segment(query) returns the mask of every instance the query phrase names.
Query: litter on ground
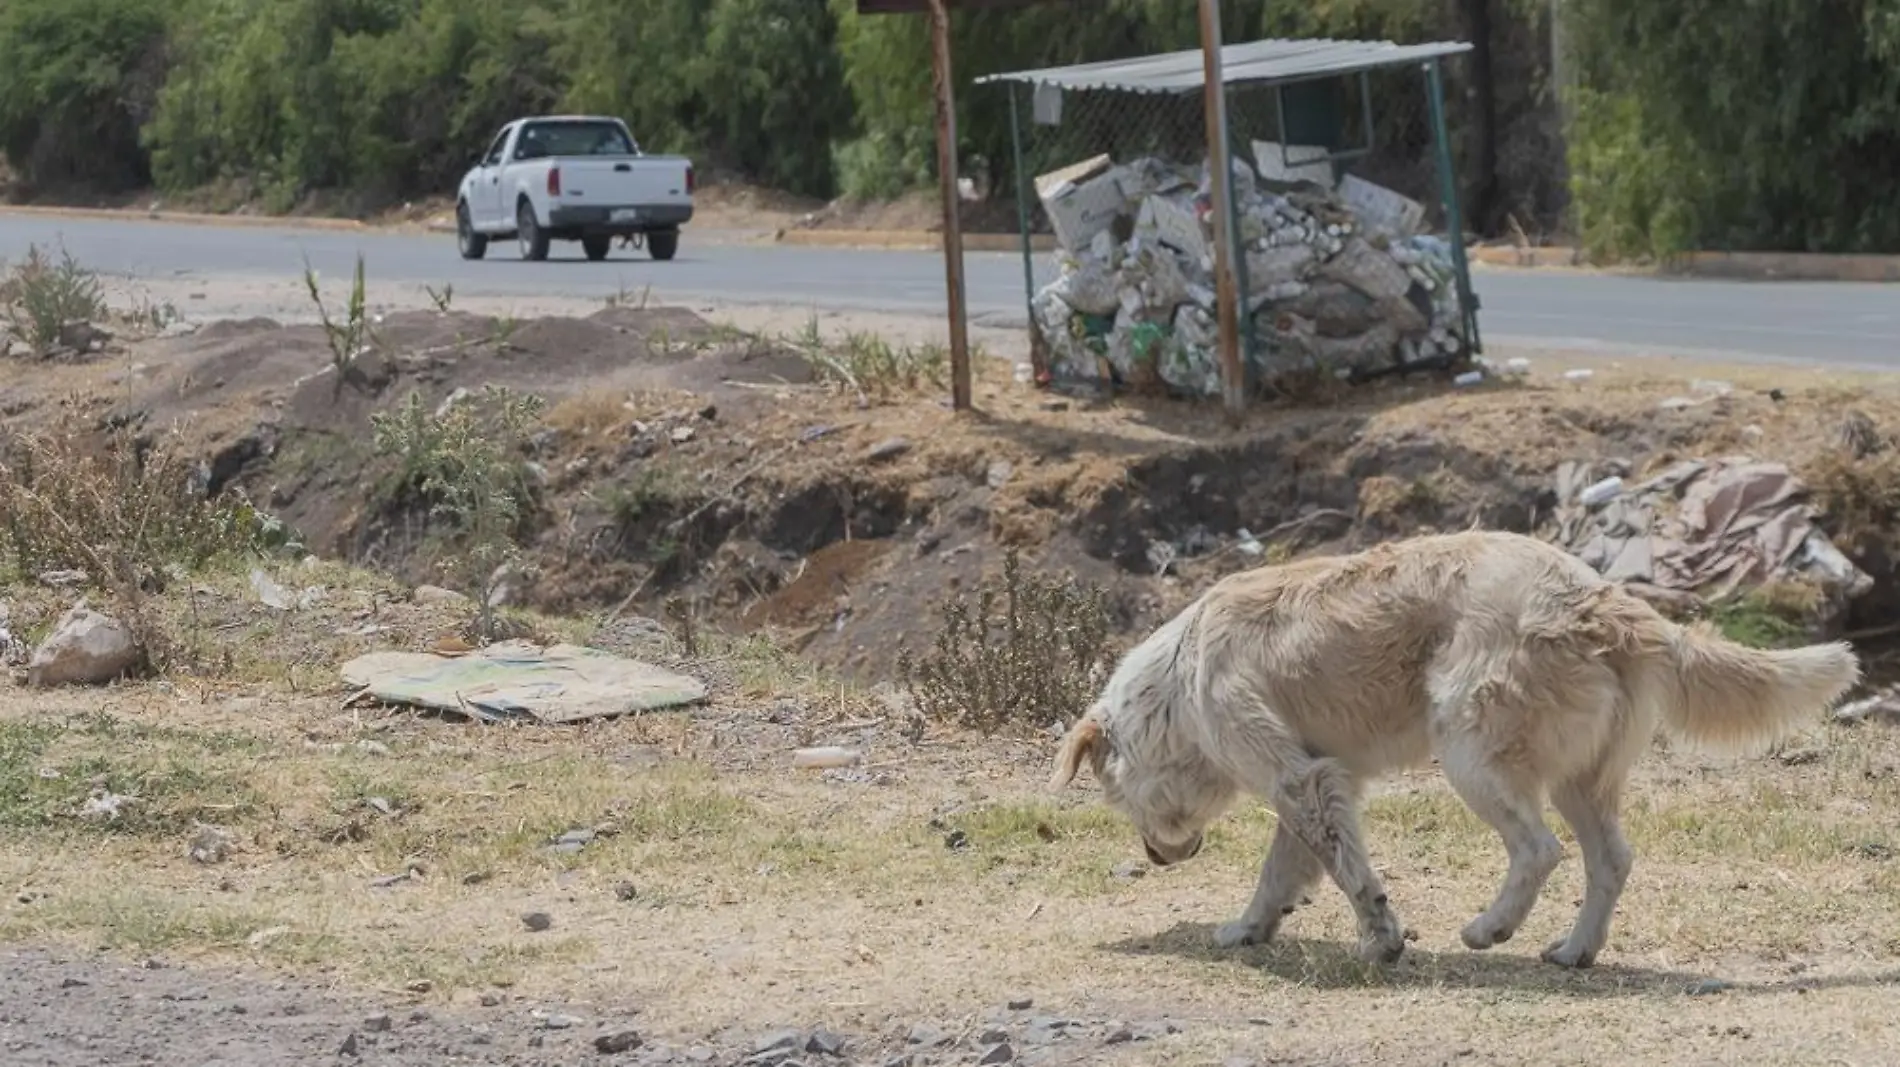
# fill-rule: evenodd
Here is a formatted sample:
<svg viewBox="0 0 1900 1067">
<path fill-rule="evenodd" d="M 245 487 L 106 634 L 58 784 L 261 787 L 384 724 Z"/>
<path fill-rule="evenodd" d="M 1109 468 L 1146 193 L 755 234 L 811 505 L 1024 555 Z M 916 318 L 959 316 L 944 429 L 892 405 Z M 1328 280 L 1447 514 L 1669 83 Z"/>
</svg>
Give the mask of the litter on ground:
<svg viewBox="0 0 1900 1067">
<path fill-rule="evenodd" d="M 448 657 L 427 653 L 377 651 L 350 660 L 340 668 L 346 682 L 383 701 L 469 715 L 487 721 L 535 721 L 552 725 L 610 717 L 699 702 L 707 697 L 707 687 L 699 680 L 647 663 L 575 645 L 557 644 L 543 648 L 527 642 L 501 642 L 464 656 Z"/>
</svg>

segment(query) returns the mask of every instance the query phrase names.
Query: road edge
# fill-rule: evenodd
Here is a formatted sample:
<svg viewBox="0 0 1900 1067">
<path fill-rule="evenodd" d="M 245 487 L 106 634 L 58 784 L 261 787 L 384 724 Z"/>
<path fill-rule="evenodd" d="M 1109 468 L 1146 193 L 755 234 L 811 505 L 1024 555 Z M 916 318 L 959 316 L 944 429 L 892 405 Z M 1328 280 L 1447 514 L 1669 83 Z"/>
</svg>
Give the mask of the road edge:
<svg viewBox="0 0 1900 1067">
<path fill-rule="evenodd" d="M 1476 264 L 1521 269 L 1607 270 L 1622 273 L 1746 280 L 1797 280 L 1883 283 L 1900 282 L 1900 255 L 1871 255 L 1769 252 L 1690 252 L 1657 266 L 1615 265 L 1599 268 L 1588 262 L 1579 249 L 1559 246 L 1539 247 L 1475 246 L 1466 249 L 1469 260 Z M 776 242 L 786 246 L 878 250 L 938 250 L 942 245 L 939 231 L 871 231 L 791 229 L 778 231 Z M 964 234 L 965 252 L 1020 252 L 1022 242 L 1018 234 Z M 1045 253 L 1056 248 L 1051 235 L 1036 234 L 1031 237 L 1032 252 Z"/>
<path fill-rule="evenodd" d="M 178 212 L 129 209 L 88 208 L 0 204 L 0 216 L 13 215 L 29 217 L 86 221 L 156 222 L 171 224 L 242 228 L 292 228 L 353 232 L 385 228 L 354 219 L 326 217 L 279 216 Z"/>
<path fill-rule="evenodd" d="M 1683 254 L 1659 265 L 1647 267 L 1611 266 L 1603 269 L 1625 273 L 1735 280 L 1900 283 L 1900 255 L 1697 251 Z M 342 232 L 398 231 L 453 232 L 453 227 L 433 222 L 378 224 L 344 218 L 223 214 L 0 204 L 0 215 L 96 221 L 152 222 L 220 227 L 302 229 Z M 781 229 L 769 232 L 768 242 L 793 247 L 869 250 L 935 251 L 941 247 L 941 234 L 934 231 Z M 1475 264 L 1520 269 L 1593 269 L 1578 249 L 1560 246 L 1540 247 L 1472 246 L 1466 256 Z M 1018 234 L 965 233 L 963 244 L 965 252 L 1019 253 L 1023 245 Z M 1029 239 L 1032 253 L 1048 253 L 1056 247 L 1051 235 L 1035 234 Z"/>
</svg>

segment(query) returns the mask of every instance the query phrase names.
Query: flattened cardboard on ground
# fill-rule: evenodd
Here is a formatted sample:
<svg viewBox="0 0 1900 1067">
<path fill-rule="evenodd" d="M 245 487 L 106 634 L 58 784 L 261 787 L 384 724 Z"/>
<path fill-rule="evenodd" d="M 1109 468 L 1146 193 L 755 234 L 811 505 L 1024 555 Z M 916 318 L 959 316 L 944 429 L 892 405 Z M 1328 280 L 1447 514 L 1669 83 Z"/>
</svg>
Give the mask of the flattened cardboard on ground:
<svg viewBox="0 0 1900 1067">
<path fill-rule="evenodd" d="M 698 680 L 646 663 L 580 646 L 558 644 L 542 648 L 526 641 L 501 642 L 466 656 L 448 657 L 433 654 L 387 651 L 364 654 L 341 666 L 344 681 L 383 701 L 465 714 L 491 722 L 531 720 L 547 724 L 563 724 L 683 705 L 706 699 L 707 687 Z"/>
</svg>

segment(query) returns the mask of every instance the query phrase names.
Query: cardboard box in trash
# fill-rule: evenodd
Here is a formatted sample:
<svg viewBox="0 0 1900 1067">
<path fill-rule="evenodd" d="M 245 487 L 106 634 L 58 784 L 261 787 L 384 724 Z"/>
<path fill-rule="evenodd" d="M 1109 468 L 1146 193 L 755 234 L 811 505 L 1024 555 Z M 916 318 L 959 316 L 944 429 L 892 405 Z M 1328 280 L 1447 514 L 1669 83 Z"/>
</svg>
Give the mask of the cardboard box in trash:
<svg viewBox="0 0 1900 1067">
<path fill-rule="evenodd" d="M 1308 181 L 1329 189 L 1334 187 L 1334 173 L 1329 150 L 1323 146 L 1305 145 L 1286 145 L 1270 141 L 1252 141 L 1257 172 L 1265 179 L 1280 181 Z"/>
<path fill-rule="evenodd" d="M 1103 154 L 1039 176 L 1035 180 L 1036 189 L 1060 246 L 1074 253 L 1086 248 L 1096 235 L 1109 229 L 1117 217 L 1129 213 L 1124 183 L 1127 168 L 1113 164 L 1110 155 Z"/>
<path fill-rule="evenodd" d="M 1418 232 L 1424 217 L 1424 205 L 1401 194 L 1355 175 L 1348 174 L 1340 183 L 1336 193 L 1360 220 L 1364 227 L 1371 232 L 1403 237 Z"/>
</svg>

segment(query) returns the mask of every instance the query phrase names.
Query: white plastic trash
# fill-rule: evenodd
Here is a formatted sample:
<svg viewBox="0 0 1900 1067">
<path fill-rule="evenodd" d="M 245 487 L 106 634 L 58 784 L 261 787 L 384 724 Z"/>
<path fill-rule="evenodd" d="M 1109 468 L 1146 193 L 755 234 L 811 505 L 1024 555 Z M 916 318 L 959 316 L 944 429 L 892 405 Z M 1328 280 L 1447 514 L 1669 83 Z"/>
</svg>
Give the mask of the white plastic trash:
<svg viewBox="0 0 1900 1067">
<path fill-rule="evenodd" d="M 1457 375 L 1453 380 L 1456 386 L 1468 386 L 1478 384 L 1483 381 L 1484 375 L 1481 370 L 1473 370 Z"/>
<path fill-rule="evenodd" d="M 798 749 L 793 757 L 793 766 L 797 768 L 810 769 L 836 768 L 854 766 L 860 761 L 861 755 L 856 750 L 835 746 Z"/>
<path fill-rule="evenodd" d="M 1576 368 L 1564 371 L 1564 379 L 1572 381 L 1582 381 L 1593 377 L 1593 370 L 1588 368 Z"/>
<path fill-rule="evenodd" d="M 1623 479 L 1619 476 L 1610 476 L 1583 489 L 1578 496 L 1579 503 L 1587 507 L 1593 507 L 1615 498 L 1623 491 Z"/>
</svg>

